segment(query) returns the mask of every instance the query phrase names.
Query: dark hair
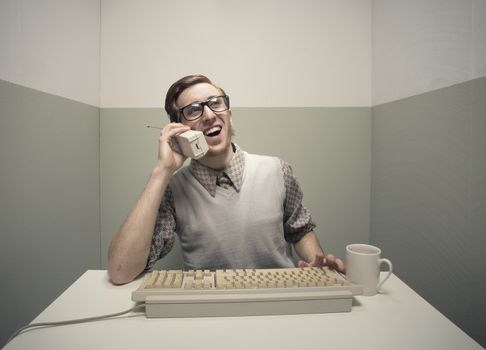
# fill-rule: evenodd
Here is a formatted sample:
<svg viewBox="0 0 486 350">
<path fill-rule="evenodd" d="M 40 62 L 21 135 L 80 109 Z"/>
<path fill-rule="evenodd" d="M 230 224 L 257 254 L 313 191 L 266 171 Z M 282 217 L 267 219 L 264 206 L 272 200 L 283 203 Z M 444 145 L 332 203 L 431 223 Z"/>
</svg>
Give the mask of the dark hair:
<svg viewBox="0 0 486 350">
<path fill-rule="evenodd" d="M 194 85 L 201 83 L 207 83 L 212 85 L 220 90 L 226 96 L 224 90 L 212 83 L 210 79 L 203 75 L 190 75 L 182 78 L 177 81 L 171 85 L 167 92 L 165 102 L 165 110 L 169 117 L 171 122 L 180 122 L 179 109 L 176 105 L 176 102 L 181 93 L 186 89 Z"/>
</svg>

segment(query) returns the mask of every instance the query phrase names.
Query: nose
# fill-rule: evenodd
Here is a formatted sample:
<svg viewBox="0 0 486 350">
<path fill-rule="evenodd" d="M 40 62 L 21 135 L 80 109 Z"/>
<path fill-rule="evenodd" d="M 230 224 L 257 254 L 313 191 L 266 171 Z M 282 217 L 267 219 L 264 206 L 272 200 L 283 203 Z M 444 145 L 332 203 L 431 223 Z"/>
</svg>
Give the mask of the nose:
<svg viewBox="0 0 486 350">
<path fill-rule="evenodd" d="M 203 109 L 202 120 L 205 122 L 214 118 L 215 118 L 216 115 L 206 104 Z"/>
</svg>

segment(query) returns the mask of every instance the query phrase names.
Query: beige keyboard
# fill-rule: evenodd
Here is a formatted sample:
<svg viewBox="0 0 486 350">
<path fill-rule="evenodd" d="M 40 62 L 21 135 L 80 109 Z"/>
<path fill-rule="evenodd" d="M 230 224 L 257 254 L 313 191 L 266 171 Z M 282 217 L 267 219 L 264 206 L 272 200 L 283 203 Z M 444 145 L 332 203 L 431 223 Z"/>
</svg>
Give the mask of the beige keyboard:
<svg viewBox="0 0 486 350">
<path fill-rule="evenodd" d="M 132 300 L 146 303 L 146 317 L 193 317 L 216 316 L 237 316 L 287 314 L 336 312 L 347 312 L 351 310 L 353 295 L 361 294 L 361 287 L 352 285 L 338 273 L 325 267 L 313 267 L 311 268 L 262 269 L 240 269 L 211 271 L 207 270 L 166 270 L 154 271 L 146 275 L 139 288 L 132 292 Z"/>
</svg>

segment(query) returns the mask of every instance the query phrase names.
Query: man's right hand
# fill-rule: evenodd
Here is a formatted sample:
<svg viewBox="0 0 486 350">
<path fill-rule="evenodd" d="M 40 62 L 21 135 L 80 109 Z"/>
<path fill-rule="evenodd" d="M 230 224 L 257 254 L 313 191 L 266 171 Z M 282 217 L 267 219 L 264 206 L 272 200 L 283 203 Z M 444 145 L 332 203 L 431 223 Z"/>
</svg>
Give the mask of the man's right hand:
<svg viewBox="0 0 486 350">
<path fill-rule="evenodd" d="M 179 123 L 169 123 L 161 130 L 159 140 L 159 152 L 157 166 L 169 171 L 173 173 L 180 168 L 183 164 L 187 157 L 175 151 L 170 145 L 177 142 L 175 136 L 184 132 L 190 130 L 190 127 Z"/>
</svg>

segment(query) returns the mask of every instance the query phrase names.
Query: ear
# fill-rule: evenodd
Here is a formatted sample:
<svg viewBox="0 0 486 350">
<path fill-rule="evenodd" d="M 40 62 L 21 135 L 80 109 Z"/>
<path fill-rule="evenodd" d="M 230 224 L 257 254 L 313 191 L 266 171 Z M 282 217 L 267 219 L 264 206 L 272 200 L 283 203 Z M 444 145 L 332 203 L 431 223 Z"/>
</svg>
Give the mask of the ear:
<svg viewBox="0 0 486 350">
<path fill-rule="evenodd" d="M 232 110 L 230 109 L 228 109 L 228 112 L 230 125 L 232 125 Z"/>
</svg>

